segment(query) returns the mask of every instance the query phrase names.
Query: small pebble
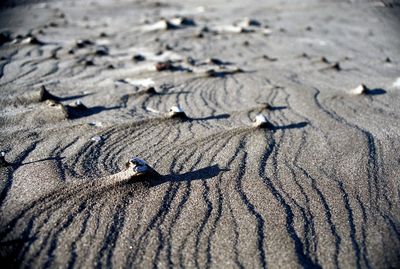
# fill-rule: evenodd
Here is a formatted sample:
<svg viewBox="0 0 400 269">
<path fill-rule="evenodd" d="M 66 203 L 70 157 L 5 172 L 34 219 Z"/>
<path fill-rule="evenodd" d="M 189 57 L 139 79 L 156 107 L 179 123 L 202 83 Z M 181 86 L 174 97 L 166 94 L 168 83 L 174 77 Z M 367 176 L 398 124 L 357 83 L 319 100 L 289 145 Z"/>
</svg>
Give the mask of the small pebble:
<svg viewBox="0 0 400 269">
<path fill-rule="evenodd" d="M 10 163 L 5 160 L 5 155 L 6 155 L 4 151 L 1 151 L 0 154 L 0 167 L 5 167 L 10 165 Z"/>
<path fill-rule="evenodd" d="M 89 60 L 87 60 L 84 62 L 85 66 L 94 66 L 95 65 L 93 61 L 94 60 L 87 59 Z"/>
<path fill-rule="evenodd" d="M 277 58 L 273 58 L 267 55 L 263 55 L 262 57 L 267 60 L 270 61 L 277 61 Z"/>
<path fill-rule="evenodd" d="M 187 118 L 186 114 L 185 113 L 180 107 L 176 106 L 172 106 L 170 109 L 169 114 L 168 112 L 168 117 L 171 118 Z"/>
<path fill-rule="evenodd" d="M 193 19 L 185 17 L 178 16 L 169 20 L 170 23 L 176 26 L 194 26 L 196 25 Z"/>
<path fill-rule="evenodd" d="M 143 91 L 146 93 L 151 95 L 155 94 L 159 94 L 158 93 L 153 86 L 151 86 L 147 88 Z"/>
<path fill-rule="evenodd" d="M 393 87 L 397 89 L 400 89 L 400 77 L 398 78 L 397 78 L 393 84 Z"/>
<path fill-rule="evenodd" d="M 265 127 L 272 128 L 273 126 L 266 118 L 263 114 L 258 114 L 255 118 L 254 124 L 252 124 L 256 127 L 260 127 L 261 128 Z"/>
<path fill-rule="evenodd" d="M 83 40 L 77 40 L 76 42 L 76 46 L 79 48 L 83 48 L 91 45 L 95 45 L 94 44 L 91 40 L 85 39 L 81 39 Z"/>
<path fill-rule="evenodd" d="M 144 160 L 137 157 L 134 157 L 130 159 L 126 164 L 127 169 L 133 170 L 133 172 L 141 174 L 148 172 L 150 170 L 148 165 L 147 164 Z"/>
<path fill-rule="evenodd" d="M 83 104 L 81 100 L 78 100 L 76 101 L 72 104 L 70 106 L 77 110 L 87 110 L 88 108 Z"/>
<path fill-rule="evenodd" d="M 102 141 L 102 137 L 100 136 L 95 136 L 91 138 L 91 141 L 97 142 L 101 142 Z"/>
<path fill-rule="evenodd" d="M 332 63 L 324 56 L 322 57 L 321 58 L 321 62 L 329 64 Z"/>
<path fill-rule="evenodd" d="M 96 55 L 101 56 L 105 56 L 109 54 L 109 50 L 106 46 L 102 45 L 98 46 L 97 45 L 95 52 Z"/>
<path fill-rule="evenodd" d="M 133 56 L 132 59 L 133 61 L 137 62 L 144 61 L 145 59 L 145 57 L 144 56 L 140 54 L 137 54 Z"/>
<path fill-rule="evenodd" d="M 194 65 L 196 64 L 196 61 L 191 57 L 189 56 L 185 58 L 185 61 L 187 64 Z"/>
<path fill-rule="evenodd" d="M 159 71 L 170 70 L 172 67 L 172 65 L 170 61 L 166 61 L 164 62 L 158 62 L 155 66 L 156 70 Z"/>
<path fill-rule="evenodd" d="M 92 126 L 99 127 L 103 127 L 103 126 L 102 122 L 98 122 L 94 121 L 95 122 L 90 122 L 89 125 Z"/>
<path fill-rule="evenodd" d="M 32 36 L 30 37 L 28 37 L 22 40 L 21 39 L 21 44 L 29 44 L 38 45 L 42 45 L 45 43 L 41 41 L 36 38 L 37 37 Z"/>
<path fill-rule="evenodd" d="M 260 27 L 261 25 L 262 24 L 258 21 L 254 19 L 246 18 L 243 19 L 243 20 L 235 24 L 238 26 L 243 27 L 252 27 L 250 26 L 256 27 Z"/>
<path fill-rule="evenodd" d="M 220 65 L 224 65 L 225 63 L 223 61 L 216 58 L 209 58 L 205 61 L 209 64 Z"/>
<path fill-rule="evenodd" d="M 366 85 L 362 84 L 359 85 L 359 86 L 351 90 L 350 93 L 355 95 L 359 95 L 368 93 L 369 89 L 370 90 Z"/>
<path fill-rule="evenodd" d="M 339 62 L 336 62 L 329 67 L 337 71 L 341 71 L 342 69 Z"/>
</svg>

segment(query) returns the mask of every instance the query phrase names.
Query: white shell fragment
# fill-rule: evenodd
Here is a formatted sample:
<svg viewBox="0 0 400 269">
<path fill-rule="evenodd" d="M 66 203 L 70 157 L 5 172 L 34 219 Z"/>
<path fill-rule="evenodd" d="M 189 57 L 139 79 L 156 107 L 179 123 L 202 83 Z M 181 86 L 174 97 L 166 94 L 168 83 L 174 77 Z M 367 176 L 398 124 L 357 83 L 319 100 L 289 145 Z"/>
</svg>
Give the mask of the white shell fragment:
<svg viewBox="0 0 400 269">
<path fill-rule="evenodd" d="M 0 167 L 4 167 L 10 165 L 5 159 L 5 155 L 6 155 L 4 151 L 1 151 L 0 154 Z"/>
<path fill-rule="evenodd" d="M 252 27 L 257 27 L 261 26 L 261 23 L 259 21 L 252 19 L 248 18 L 244 18 L 244 19 L 237 23 L 236 25 L 240 27 L 249 27 L 254 26 Z"/>
<path fill-rule="evenodd" d="M 100 136 L 95 136 L 91 138 L 91 141 L 97 142 L 101 142 L 102 141 L 102 137 Z"/>
<path fill-rule="evenodd" d="M 400 77 L 398 78 L 397 78 L 395 82 L 394 82 L 392 86 L 397 89 L 400 89 Z"/>
<path fill-rule="evenodd" d="M 255 118 L 254 124 L 252 124 L 256 127 L 272 127 L 272 125 L 266 118 L 263 114 L 258 114 Z"/>
<path fill-rule="evenodd" d="M 187 117 L 185 113 L 180 107 L 176 106 L 172 106 L 170 109 L 169 114 L 168 112 L 168 117 L 173 118 L 179 117 L 180 118 L 185 118 Z"/>
<path fill-rule="evenodd" d="M 172 106 L 170 109 L 170 112 L 178 113 L 182 113 L 183 111 L 180 107 L 176 106 Z"/>
<path fill-rule="evenodd" d="M 136 79 L 128 78 L 127 78 L 120 80 L 122 81 L 129 84 L 136 86 L 140 86 L 147 87 L 154 86 L 155 84 L 154 80 L 152 78 Z"/>
<path fill-rule="evenodd" d="M 264 30 L 263 28 L 261 32 L 265 35 L 270 35 L 272 32 L 272 30 L 268 28 L 264 28 Z"/>
<path fill-rule="evenodd" d="M 258 126 L 259 126 L 266 123 L 267 121 L 265 116 L 261 114 L 258 114 L 255 118 L 255 125 Z"/>
<path fill-rule="evenodd" d="M 118 182 L 123 182 L 131 180 L 139 180 L 143 179 L 143 176 L 152 175 L 150 176 L 156 177 L 160 175 L 142 159 L 141 159 L 137 157 L 131 157 L 126 164 L 126 169 L 123 170 L 115 174 L 108 176 L 104 178 L 105 181 L 111 184 Z M 148 180 L 151 178 L 146 178 L 144 179 Z"/>
<path fill-rule="evenodd" d="M 170 23 L 177 27 L 188 26 L 194 26 L 195 24 L 196 23 L 192 19 L 185 17 L 178 16 L 169 20 Z"/>
<path fill-rule="evenodd" d="M 167 20 L 163 19 L 151 25 L 147 25 L 143 27 L 143 30 L 146 31 L 153 31 L 164 30 L 171 29 L 172 27 L 172 26 Z"/>
<path fill-rule="evenodd" d="M 83 103 L 81 100 L 76 100 L 75 102 L 70 105 L 70 107 L 71 107 L 78 110 L 84 110 L 88 109 Z"/>
<path fill-rule="evenodd" d="M 214 27 L 216 31 L 222 33 L 242 33 L 246 31 L 245 28 L 239 26 L 229 25 L 221 25 L 221 26 Z"/>
<path fill-rule="evenodd" d="M 34 37 L 28 37 L 23 39 L 22 39 L 20 43 L 23 44 L 41 44 L 43 43 L 36 38 Z"/>
<path fill-rule="evenodd" d="M 103 123 L 102 122 L 98 122 L 94 121 L 92 122 L 90 122 L 89 125 L 92 126 L 99 127 L 103 127 Z"/>
<path fill-rule="evenodd" d="M 351 90 L 350 93 L 356 95 L 366 94 L 369 90 L 370 89 L 363 84 L 360 84 L 359 86 Z"/>
<path fill-rule="evenodd" d="M 177 29 L 182 28 L 188 26 L 192 26 L 196 25 L 194 21 L 192 19 L 184 17 L 179 16 L 169 19 L 162 19 L 159 21 L 153 24 L 149 25 L 145 25 L 142 29 L 145 31 L 151 31 L 166 30 Z"/>
<path fill-rule="evenodd" d="M 127 164 L 126 163 L 128 169 L 133 171 L 134 173 L 138 174 L 142 174 L 147 172 L 150 170 L 149 167 L 145 161 L 137 157 L 134 157 L 130 159 Z"/>
</svg>

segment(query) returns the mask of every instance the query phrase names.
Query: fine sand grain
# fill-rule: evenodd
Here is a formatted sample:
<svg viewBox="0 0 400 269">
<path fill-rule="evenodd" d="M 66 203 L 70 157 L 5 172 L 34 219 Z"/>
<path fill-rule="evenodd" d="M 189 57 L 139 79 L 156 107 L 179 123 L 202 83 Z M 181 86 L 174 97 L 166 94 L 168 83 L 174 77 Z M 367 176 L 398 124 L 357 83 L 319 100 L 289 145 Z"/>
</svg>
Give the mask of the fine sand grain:
<svg viewBox="0 0 400 269">
<path fill-rule="evenodd" d="M 0 11 L 0 150 L 5 152 L 0 161 L 0 268 L 60 268 L 400 268 L 400 189 L 399 185 L 400 143 L 400 41 L 397 5 L 373 1 L 240 1 L 101 1 L 16 1 L 14 8 L 9 0 Z M 132 156 L 137 156 L 157 171 L 138 180 L 127 178 L 123 172 Z"/>
</svg>

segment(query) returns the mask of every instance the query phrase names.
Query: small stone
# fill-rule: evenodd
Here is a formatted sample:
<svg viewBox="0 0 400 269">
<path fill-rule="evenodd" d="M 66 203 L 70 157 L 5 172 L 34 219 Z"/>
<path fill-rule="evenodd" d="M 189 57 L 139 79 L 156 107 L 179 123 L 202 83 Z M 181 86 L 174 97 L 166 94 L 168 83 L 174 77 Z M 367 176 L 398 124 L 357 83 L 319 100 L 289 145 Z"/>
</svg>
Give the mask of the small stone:
<svg viewBox="0 0 400 269">
<path fill-rule="evenodd" d="M 169 21 L 170 23 L 176 26 L 194 26 L 196 25 L 193 19 L 185 17 L 178 16 L 174 18 L 173 18 Z"/>
<path fill-rule="evenodd" d="M 30 37 L 28 37 L 22 40 L 21 43 L 22 44 L 29 44 L 38 45 L 42 45 L 45 43 L 41 41 L 36 38 L 37 37 L 32 36 Z"/>
<path fill-rule="evenodd" d="M 321 62 L 329 64 L 332 63 L 324 56 L 322 57 L 321 58 Z"/>
<path fill-rule="evenodd" d="M 4 151 L 1 151 L 0 154 L 0 167 L 5 167 L 10 165 L 10 163 L 5 160 L 5 155 L 6 155 Z"/>
<path fill-rule="evenodd" d="M 267 55 L 263 55 L 262 57 L 267 60 L 270 61 L 277 61 L 277 58 L 273 58 Z"/>
<path fill-rule="evenodd" d="M 97 142 L 101 142 L 102 141 L 102 137 L 100 136 L 95 136 L 91 138 L 91 141 Z"/>
<path fill-rule="evenodd" d="M 267 36 L 271 34 L 272 32 L 272 30 L 268 28 L 264 28 L 263 30 L 262 28 L 262 33 Z"/>
<path fill-rule="evenodd" d="M 145 92 L 146 93 L 152 95 L 157 94 L 157 92 L 153 86 L 152 86 L 150 87 L 149 87 L 144 90 Z"/>
<path fill-rule="evenodd" d="M 223 61 L 216 58 L 209 58 L 205 61 L 209 64 L 220 65 L 224 65 L 225 63 Z"/>
<path fill-rule="evenodd" d="M 156 70 L 159 71 L 170 70 L 172 67 L 172 65 L 170 61 L 166 61 L 164 62 L 158 62 L 155 66 Z"/>
<path fill-rule="evenodd" d="M 145 59 L 145 57 L 143 55 L 139 54 L 135 54 L 132 58 L 133 61 L 137 62 L 144 61 Z"/>
<path fill-rule="evenodd" d="M 261 25 L 262 24 L 258 21 L 254 19 L 246 18 L 244 18 L 244 19 L 236 24 L 237 26 L 244 27 L 260 27 Z"/>
<path fill-rule="evenodd" d="M 185 62 L 190 65 L 192 65 L 192 66 L 196 64 L 196 61 L 191 57 L 189 56 L 185 58 Z"/>
<path fill-rule="evenodd" d="M 196 33 L 195 36 L 197 38 L 203 38 L 204 37 L 204 33 L 200 31 Z"/>
<path fill-rule="evenodd" d="M 176 106 L 172 106 L 170 109 L 170 111 L 168 113 L 168 117 L 171 118 L 187 118 L 186 114 L 185 113 L 180 107 Z"/>
<path fill-rule="evenodd" d="M 102 122 L 98 122 L 94 121 L 89 123 L 90 126 L 99 127 L 103 127 L 103 126 Z"/>
<path fill-rule="evenodd" d="M 80 39 L 82 40 L 78 40 L 76 41 L 76 45 L 78 48 L 82 48 L 93 45 L 95 44 L 90 40 L 86 39 Z"/>
<path fill-rule="evenodd" d="M 368 92 L 370 89 L 366 86 L 364 84 L 360 84 L 359 86 L 351 90 L 350 93 L 355 95 L 359 95 L 368 93 Z"/>
<path fill-rule="evenodd" d="M 158 22 L 154 24 L 149 27 L 149 30 L 172 30 L 177 28 L 176 25 L 165 19 L 163 19 Z"/>
<path fill-rule="evenodd" d="M 255 118 L 254 124 L 252 124 L 256 127 L 265 128 L 265 127 L 270 128 L 274 127 L 273 126 L 266 118 L 263 114 L 258 114 Z"/>
<path fill-rule="evenodd" d="M 87 60 L 84 62 L 85 66 L 94 66 L 95 65 L 93 60 L 87 59 L 89 60 Z"/>
<path fill-rule="evenodd" d="M 102 45 L 98 46 L 97 45 L 95 52 L 96 55 L 101 56 L 105 56 L 109 54 L 109 50 L 106 46 Z"/>
<path fill-rule="evenodd" d="M 335 63 L 331 65 L 331 68 L 337 71 L 341 71 L 342 69 L 339 62 L 335 62 Z"/>
<path fill-rule="evenodd" d="M 131 170 L 136 173 L 138 174 L 142 174 L 147 172 L 149 171 L 149 167 L 145 161 L 137 157 L 134 157 L 130 159 L 126 164 L 127 169 Z"/>
<path fill-rule="evenodd" d="M 76 100 L 78 101 L 74 101 L 76 102 L 70 105 L 70 106 L 77 110 L 87 110 L 88 108 L 83 104 L 81 100 Z"/>
<path fill-rule="evenodd" d="M 400 77 L 398 78 L 397 78 L 393 84 L 393 87 L 397 89 L 400 89 Z"/>
</svg>

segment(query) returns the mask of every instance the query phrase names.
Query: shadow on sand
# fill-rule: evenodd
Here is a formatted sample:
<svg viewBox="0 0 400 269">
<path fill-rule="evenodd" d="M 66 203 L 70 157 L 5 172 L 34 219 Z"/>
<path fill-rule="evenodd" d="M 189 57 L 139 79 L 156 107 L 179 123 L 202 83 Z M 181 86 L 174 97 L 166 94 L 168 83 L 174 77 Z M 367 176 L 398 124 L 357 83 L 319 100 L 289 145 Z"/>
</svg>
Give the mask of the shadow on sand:
<svg viewBox="0 0 400 269">
<path fill-rule="evenodd" d="M 218 164 L 213 165 L 193 171 L 181 174 L 175 174 L 161 175 L 157 177 L 150 179 L 149 182 L 150 186 L 155 186 L 169 182 L 188 182 L 196 180 L 205 180 L 210 179 L 217 176 L 222 172 L 229 171 L 229 169 L 221 168 L 220 168 Z"/>
<path fill-rule="evenodd" d="M 214 115 L 205 117 L 195 118 L 190 118 L 187 120 L 196 121 L 204 121 L 211 120 L 226 119 L 230 117 L 230 114 L 224 113 L 225 114 Z"/>
<path fill-rule="evenodd" d="M 96 106 L 88 108 L 82 109 L 70 106 L 67 107 L 68 113 L 68 117 L 71 119 L 75 119 L 92 115 L 97 114 L 103 111 L 107 111 L 121 108 L 121 106 L 108 107 L 100 106 Z"/>
<path fill-rule="evenodd" d="M 270 128 L 273 130 L 281 130 L 294 129 L 298 129 L 306 127 L 308 124 L 308 122 L 298 122 L 300 123 L 296 123 L 287 125 L 279 126 L 274 126 Z"/>
<path fill-rule="evenodd" d="M 381 95 L 386 93 L 386 91 L 385 90 L 380 88 L 375 88 L 377 89 L 370 89 L 365 92 L 366 95 Z"/>
</svg>

